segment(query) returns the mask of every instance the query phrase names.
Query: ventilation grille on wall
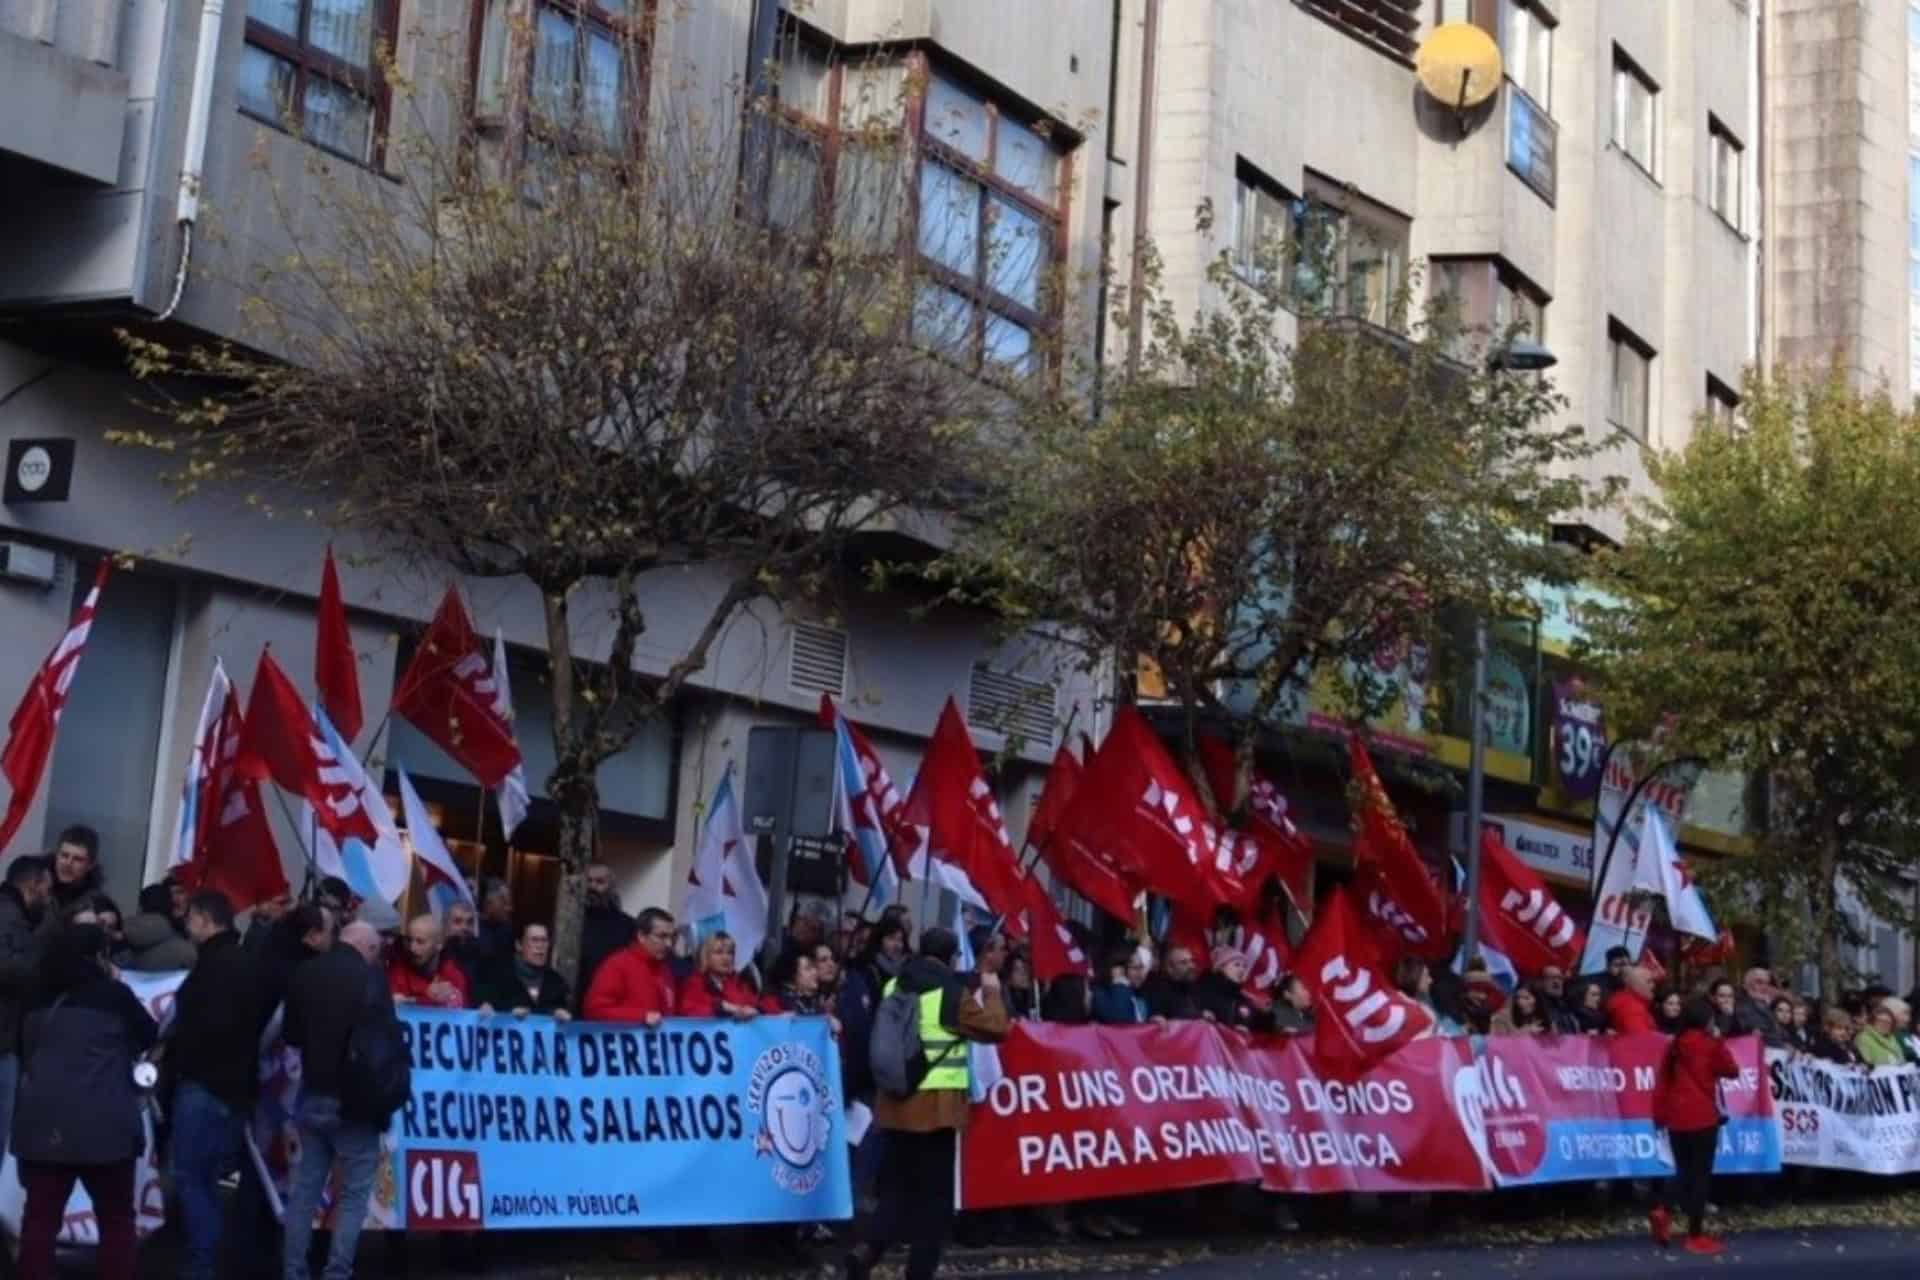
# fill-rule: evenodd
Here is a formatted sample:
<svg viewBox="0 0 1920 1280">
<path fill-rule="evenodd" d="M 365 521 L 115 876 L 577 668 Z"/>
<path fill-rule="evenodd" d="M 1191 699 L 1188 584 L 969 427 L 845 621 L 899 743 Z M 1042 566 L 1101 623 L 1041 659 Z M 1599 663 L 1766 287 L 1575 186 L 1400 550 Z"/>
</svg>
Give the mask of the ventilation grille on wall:
<svg viewBox="0 0 1920 1280">
<path fill-rule="evenodd" d="M 1024 746 L 1051 749 L 1055 744 L 1055 691 L 1052 684 L 994 671 L 983 665 L 975 665 L 972 670 L 969 692 L 968 717 L 971 725 L 1021 739 Z"/>
<path fill-rule="evenodd" d="M 836 698 L 844 698 L 845 691 L 848 638 L 844 631 L 814 624 L 796 623 L 792 629 L 790 645 L 788 683 L 794 693 L 806 695 L 829 694 Z"/>
</svg>

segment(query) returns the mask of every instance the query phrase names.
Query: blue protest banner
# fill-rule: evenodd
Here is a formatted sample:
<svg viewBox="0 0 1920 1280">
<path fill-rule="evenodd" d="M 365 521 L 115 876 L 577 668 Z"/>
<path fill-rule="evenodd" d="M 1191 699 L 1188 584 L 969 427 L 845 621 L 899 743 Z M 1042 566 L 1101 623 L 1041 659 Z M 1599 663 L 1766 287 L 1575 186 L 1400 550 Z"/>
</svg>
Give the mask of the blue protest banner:
<svg viewBox="0 0 1920 1280">
<path fill-rule="evenodd" d="M 824 1017 L 767 1016 L 748 1022 L 674 1019 L 656 1028 L 411 1008 L 401 1010 L 413 1064 L 413 1097 L 394 1122 L 391 1136 L 400 1225 L 410 1230 L 630 1227 L 841 1220 L 852 1215 L 837 1049 Z"/>
</svg>

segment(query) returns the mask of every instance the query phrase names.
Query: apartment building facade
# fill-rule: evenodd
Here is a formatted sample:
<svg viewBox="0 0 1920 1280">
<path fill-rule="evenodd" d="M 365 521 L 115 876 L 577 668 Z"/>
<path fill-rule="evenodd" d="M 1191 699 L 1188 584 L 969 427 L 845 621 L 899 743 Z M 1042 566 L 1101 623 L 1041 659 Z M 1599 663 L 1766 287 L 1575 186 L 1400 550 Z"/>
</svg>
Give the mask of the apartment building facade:
<svg viewBox="0 0 1920 1280">
<path fill-rule="evenodd" d="M 178 0 L 128 8 L 108 0 L 9 0 L 0 19 L 0 317 L 0 437 L 72 450 L 63 501 L 14 501 L 1 510 L 0 696 L 15 697 L 61 634 L 100 557 L 126 551 L 138 561 L 112 577 L 67 707 L 48 780 L 15 848 L 35 848 L 72 821 L 98 827 L 111 888 L 125 900 L 166 866 L 197 714 L 216 658 L 244 692 L 263 644 L 311 692 L 314 608 L 325 546 L 334 545 L 352 618 L 368 727 L 357 746 L 410 771 L 466 857 L 509 877 L 536 913 L 557 881 L 544 779 L 551 762 L 540 602 L 522 583 L 462 582 L 481 629 L 505 634 L 535 809 L 510 851 L 471 780 L 400 720 L 384 727 L 396 679 L 452 573 L 399 561 L 352 530 L 260 514 L 241 493 L 209 492 L 177 504 L 155 454 L 109 442 L 110 433 L 142 422 L 115 329 L 157 325 L 170 340 L 252 342 L 241 281 L 288 249 L 288 218 L 310 217 L 319 183 L 382 183 L 398 151 L 386 139 L 432 114 L 407 98 L 448 68 L 473 77 L 470 108 L 482 115 L 514 89 L 566 103 L 609 132 L 712 110 L 749 71 L 754 0 L 578 5 L 537 0 L 252 0 L 247 4 Z M 1017 830 L 1064 724 L 1101 731 L 1091 678 L 1039 637 L 1003 638 L 996 619 L 852 589 L 833 616 L 757 605 L 729 627 L 682 705 L 601 770 L 605 840 L 629 906 L 679 902 L 703 805 L 730 763 L 740 771 L 750 821 L 785 835 L 823 837 L 832 791 L 813 709 L 827 692 L 864 724 L 903 786 L 949 695 L 967 712 L 983 749 L 1009 748 L 999 799 Z M 826 120 L 827 97 L 804 97 L 807 49 L 905 84 L 908 69 L 952 125 L 927 152 L 922 178 L 1004 229 L 1017 215 L 1043 248 L 1018 278 L 970 265 L 927 234 L 946 306 L 1011 363 L 1050 321 L 1037 281 L 1056 265 L 1096 276 L 1106 168 L 1080 162 L 1105 150 L 1084 132 L 1106 99 L 1114 12 L 1089 0 L 1057 5 L 1061 20 L 1035 30 L 1018 0 L 842 1 L 782 7 L 783 99 Z M 722 585 L 697 571 L 646 584 L 650 626 L 635 663 L 660 672 L 679 654 Z M 580 611 L 581 658 L 603 659 L 611 633 Z M 300 835 L 274 814 L 293 881 L 303 873 Z M 510 21 L 533 33 L 524 46 L 502 38 Z M 779 175 L 807 156 L 784 151 Z"/>
<path fill-rule="evenodd" d="M 1207 263 L 1302 222 L 1350 227 L 1343 309 L 1375 324 L 1402 283 L 1454 292 L 1469 321 L 1497 328 L 1521 318 L 1556 356 L 1570 420 L 1630 438 L 1596 466 L 1645 480 L 1640 450 L 1680 443 L 1697 412 L 1732 398 L 1755 342 L 1757 12 L 1741 0 L 1055 0 L 1039 22 L 1020 0 L 786 0 L 782 8 L 774 214 L 832 161 L 850 98 L 894 104 L 918 143 L 914 243 L 928 312 L 975 335 L 981 367 L 1018 367 L 1054 335 L 1096 361 L 1123 358 L 1095 316 L 1147 237 L 1182 310 L 1207 300 Z M 373 726 L 446 575 L 397 567 L 348 532 L 259 517 L 237 494 L 172 504 L 151 456 L 105 442 L 134 412 L 111 329 L 168 314 L 171 334 L 248 340 L 234 280 L 286 247 L 279 222 L 314 183 L 378 179 L 406 104 L 376 75 L 380 43 L 391 40 L 403 83 L 416 83 L 459 49 L 482 117 L 515 78 L 605 116 L 608 130 L 684 117 L 749 72 L 754 0 L 581 7 L 552 0 L 253 0 L 220 13 L 196 0 L 123 11 L 105 0 L 9 0 L 0 75 L 1 314 L 20 323 L 0 343 L 0 437 L 75 441 L 69 498 L 0 509 L 0 540 L 55 554 L 53 583 L 0 579 L 0 689 L 17 689 L 62 629 L 90 560 L 111 549 L 143 556 L 110 590 L 30 837 L 83 818 L 103 827 L 123 891 L 164 864 L 195 712 L 215 656 L 243 683 L 263 641 L 298 679 L 310 669 L 312 603 L 326 540 L 341 551 Z M 676 898 L 702 801 L 731 761 L 756 795 L 819 814 L 824 804 L 821 743 L 802 732 L 821 690 L 845 696 L 904 784 L 945 697 L 957 695 L 984 747 L 1003 745 L 990 725 L 1012 721 L 1017 744 L 1000 799 L 1018 835 L 1061 726 L 1101 732 L 1101 686 L 1037 637 L 1003 644 L 990 618 L 911 612 L 911 600 L 864 596 L 831 620 L 759 610 L 732 628 L 680 713 L 607 767 L 608 839 L 634 904 Z M 1502 745 L 1493 809 L 1565 836 L 1576 820 L 1539 810 L 1555 784 L 1540 725 L 1561 630 L 1543 624 L 1506 652 L 1521 737 Z M 1505 75 L 1492 101 L 1461 118 L 1420 90 L 1412 57 L 1445 22 L 1479 24 L 1502 49 Z M 539 603 L 517 587 L 466 583 L 480 621 L 516 646 L 515 690 L 532 777 L 544 771 Z M 390 754 L 426 780 L 457 836 L 479 805 L 454 768 L 401 726 Z M 663 667 L 715 585 L 695 577 L 673 583 L 640 663 Z M 181 182 L 205 125 L 195 259 L 182 274 Z M 503 57 L 502 24 L 517 18 L 535 33 L 524 63 Z M 621 37 L 643 29 L 645 58 L 621 60 Z"/>
<path fill-rule="evenodd" d="M 1902 403 L 1920 386 L 1920 113 L 1920 7 L 1905 3 L 1858 4 L 1842 0 L 1766 0 L 1763 29 L 1766 143 L 1764 353 L 1771 362 L 1800 365 L 1838 360 L 1864 390 L 1884 385 Z"/>
</svg>

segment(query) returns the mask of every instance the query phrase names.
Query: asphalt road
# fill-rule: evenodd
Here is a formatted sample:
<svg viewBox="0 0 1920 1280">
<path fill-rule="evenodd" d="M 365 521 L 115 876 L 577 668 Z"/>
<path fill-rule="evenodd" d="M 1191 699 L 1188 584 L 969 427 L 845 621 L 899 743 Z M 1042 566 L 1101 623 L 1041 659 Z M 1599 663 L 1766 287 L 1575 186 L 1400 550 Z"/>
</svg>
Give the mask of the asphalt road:
<svg viewBox="0 0 1920 1280">
<path fill-rule="evenodd" d="M 1742 1277 L 1812 1280 L 1841 1276 L 1848 1280 L 1910 1280 L 1920 1275 L 1920 1232 L 1821 1232 L 1770 1233 L 1728 1239 L 1728 1252 L 1719 1259 L 1696 1258 L 1675 1249 L 1662 1253 L 1643 1242 L 1626 1241 L 1517 1248 L 1513 1246 L 1383 1249 L 1330 1252 L 1301 1249 L 1144 1266 L 1133 1270 L 1080 1272 L 1074 1279 L 1159 1276 L 1170 1280 L 1240 1280 L 1244 1277 L 1287 1277 L 1291 1280 L 1502 1280 L 1506 1277 L 1548 1275 L 1560 1280 L 1686 1280 L 1727 1276 L 1731 1267 Z M 1017 1272 L 1025 1280 L 1066 1280 L 1067 1272 Z"/>
</svg>

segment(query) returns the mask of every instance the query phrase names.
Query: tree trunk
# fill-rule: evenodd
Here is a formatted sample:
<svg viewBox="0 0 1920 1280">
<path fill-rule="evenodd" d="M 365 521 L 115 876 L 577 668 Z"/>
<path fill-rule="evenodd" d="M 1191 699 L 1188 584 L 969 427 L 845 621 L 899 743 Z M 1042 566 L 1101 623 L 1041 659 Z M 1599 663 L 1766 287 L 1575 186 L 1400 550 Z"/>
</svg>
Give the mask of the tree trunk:
<svg viewBox="0 0 1920 1280">
<path fill-rule="evenodd" d="M 1840 962 L 1837 928 L 1837 837 L 1830 834 L 1822 837 L 1817 855 L 1810 899 L 1814 914 L 1813 923 L 1816 939 L 1822 998 L 1830 1002 L 1836 999 L 1845 985 Z"/>
<path fill-rule="evenodd" d="M 559 812 L 558 854 L 562 873 L 553 929 L 551 964 L 577 988 L 584 921 L 584 870 L 597 854 L 598 806 L 597 775 L 580 743 L 582 728 L 576 725 L 575 685 L 571 643 L 571 628 L 564 585 L 543 592 L 550 674 L 552 725 L 556 763 L 546 787 Z"/>
<path fill-rule="evenodd" d="M 589 776 L 584 787 L 576 786 L 564 793 L 571 799 L 561 807 L 558 849 L 562 870 L 553 929 L 553 964 L 582 997 L 578 985 L 583 936 L 585 895 L 584 870 L 597 853 L 597 786 Z"/>
</svg>

